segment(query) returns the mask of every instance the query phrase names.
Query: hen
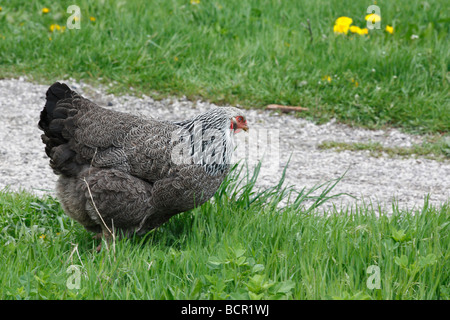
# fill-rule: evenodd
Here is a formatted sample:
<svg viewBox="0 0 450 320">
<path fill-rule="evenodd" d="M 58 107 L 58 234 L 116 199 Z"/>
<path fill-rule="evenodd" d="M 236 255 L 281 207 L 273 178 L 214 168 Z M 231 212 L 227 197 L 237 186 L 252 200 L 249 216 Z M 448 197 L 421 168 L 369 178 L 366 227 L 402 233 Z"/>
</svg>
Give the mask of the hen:
<svg viewBox="0 0 450 320">
<path fill-rule="evenodd" d="M 189 210 L 206 202 L 213 196 L 229 171 L 233 145 L 233 134 L 241 130 L 248 130 L 246 118 L 240 109 L 229 107 L 214 108 L 190 120 L 179 122 L 162 121 L 109 110 L 101 107 L 71 90 L 67 85 L 56 82 L 47 90 L 45 106 L 40 115 L 39 128 L 45 132 L 42 136 L 46 154 L 50 157 L 50 166 L 59 177 L 57 184 L 57 194 L 66 214 L 81 224 L 88 230 L 108 237 L 113 228 L 126 235 L 143 234 L 163 224 L 176 214 Z"/>
</svg>

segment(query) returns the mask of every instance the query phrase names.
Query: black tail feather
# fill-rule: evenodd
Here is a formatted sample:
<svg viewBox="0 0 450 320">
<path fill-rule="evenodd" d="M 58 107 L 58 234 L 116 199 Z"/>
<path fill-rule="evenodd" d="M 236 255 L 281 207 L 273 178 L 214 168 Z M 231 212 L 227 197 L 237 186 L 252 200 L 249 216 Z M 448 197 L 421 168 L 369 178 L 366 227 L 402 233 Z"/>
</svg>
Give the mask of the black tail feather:
<svg viewBox="0 0 450 320">
<path fill-rule="evenodd" d="M 46 154 L 51 158 L 50 165 L 55 172 L 69 176 L 75 175 L 78 166 L 75 160 L 75 152 L 70 149 L 68 143 L 69 135 L 66 128 L 68 124 L 74 126 L 73 121 L 69 115 L 69 108 L 73 108 L 70 99 L 78 95 L 65 84 L 55 82 L 48 90 L 46 94 L 46 103 L 40 115 L 40 120 L 38 124 L 39 128 L 45 132 L 41 137 L 44 144 L 46 145 L 45 150 Z M 62 100 L 68 101 L 69 103 L 62 102 Z M 76 114 L 76 109 L 71 115 Z"/>
<path fill-rule="evenodd" d="M 39 127 L 45 132 L 48 130 L 49 125 L 51 121 L 54 117 L 54 112 L 58 101 L 68 98 L 72 97 L 73 92 L 66 84 L 62 84 L 56 81 L 47 91 L 46 96 L 46 102 L 45 106 L 40 115 Z"/>
</svg>

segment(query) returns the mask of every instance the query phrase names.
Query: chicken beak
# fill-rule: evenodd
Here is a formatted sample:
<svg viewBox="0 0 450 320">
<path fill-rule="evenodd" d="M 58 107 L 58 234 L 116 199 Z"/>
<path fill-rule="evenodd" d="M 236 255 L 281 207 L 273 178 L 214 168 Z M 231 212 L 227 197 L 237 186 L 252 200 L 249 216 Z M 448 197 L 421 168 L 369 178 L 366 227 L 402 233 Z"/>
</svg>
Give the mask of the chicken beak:
<svg viewBox="0 0 450 320">
<path fill-rule="evenodd" d="M 246 125 L 242 127 L 243 128 L 240 128 L 246 132 L 250 131 L 249 130 L 249 127 Z"/>
</svg>

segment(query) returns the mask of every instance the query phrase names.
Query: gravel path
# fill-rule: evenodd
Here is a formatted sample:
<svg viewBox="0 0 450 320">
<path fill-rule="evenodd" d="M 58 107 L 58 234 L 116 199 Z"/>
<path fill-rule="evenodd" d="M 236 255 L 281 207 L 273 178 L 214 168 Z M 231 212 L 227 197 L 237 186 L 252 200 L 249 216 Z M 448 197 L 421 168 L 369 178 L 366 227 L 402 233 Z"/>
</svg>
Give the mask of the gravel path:
<svg viewBox="0 0 450 320">
<path fill-rule="evenodd" d="M 237 154 L 242 156 L 246 153 L 260 157 L 264 148 L 253 150 L 254 140 L 258 137 L 258 146 L 264 145 L 264 137 L 270 142 L 278 142 L 278 154 L 271 153 L 269 157 L 264 159 L 258 186 L 263 188 L 277 183 L 291 153 L 292 157 L 287 172 L 287 184 L 294 185 L 297 189 L 308 188 L 338 177 L 348 170 L 344 178 L 334 189 L 333 193 L 347 193 L 356 196 L 357 200 L 343 196 L 332 201 L 337 205 L 361 201 L 377 203 L 389 210 L 393 198 L 397 199 L 400 208 L 421 207 L 425 194 L 430 193 L 430 203 L 439 205 L 450 199 L 450 161 L 439 162 L 431 160 L 410 158 L 406 159 L 382 157 L 378 158 L 370 157 L 368 151 L 359 152 L 323 150 L 316 148 L 320 143 L 327 140 L 343 142 L 379 142 L 385 146 L 409 146 L 413 143 L 420 143 L 420 137 L 408 135 L 393 129 L 389 131 L 356 129 L 332 122 L 320 125 L 288 115 L 281 115 L 259 110 L 251 110 L 246 113 L 253 134 L 238 134 L 240 142 Z M 37 85 L 22 79 L 0 80 L 0 106 L 2 113 L 0 120 L 0 189 L 9 186 L 11 190 L 25 189 L 39 195 L 47 193 L 54 195 L 56 177 L 51 170 L 40 139 L 41 132 L 37 127 L 38 118 L 45 101 L 45 93 L 49 85 Z M 93 88 L 80 82 L 66 81 L 75 90 L 101 105 L 112 109 L 164 119 L 187 119 L 212 107 L 210 103 L 200 101 L 192 102 L 185 99 L 168 99 L 156 101 L 149 97 L 138 98 L 133 96 L 115 96 L 106 94 L 101 89 Z M 251 157 L 250 164 L 254 163 L 256 157 Z"/>
</svg>

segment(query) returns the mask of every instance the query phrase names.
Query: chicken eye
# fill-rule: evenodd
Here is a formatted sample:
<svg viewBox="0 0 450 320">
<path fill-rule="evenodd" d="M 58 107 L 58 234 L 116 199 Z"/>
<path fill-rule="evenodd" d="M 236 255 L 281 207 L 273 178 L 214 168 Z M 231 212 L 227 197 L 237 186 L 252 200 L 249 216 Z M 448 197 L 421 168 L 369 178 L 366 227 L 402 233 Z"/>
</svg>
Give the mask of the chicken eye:
<svg viewBox="0 0 450 320">
<path fill-rule="evenodd" d="M 240 123 L 241 122 L 243 121 L 243 117 L 242 116 L 238 116 L 237 119 Z"/>
</svg>

